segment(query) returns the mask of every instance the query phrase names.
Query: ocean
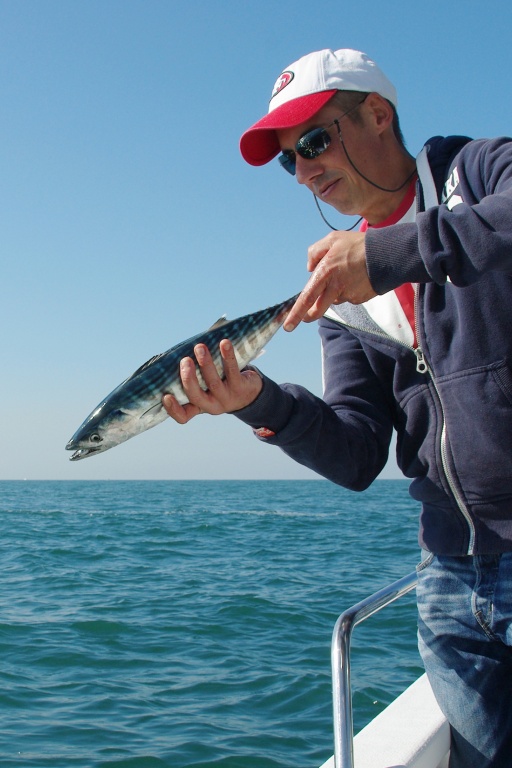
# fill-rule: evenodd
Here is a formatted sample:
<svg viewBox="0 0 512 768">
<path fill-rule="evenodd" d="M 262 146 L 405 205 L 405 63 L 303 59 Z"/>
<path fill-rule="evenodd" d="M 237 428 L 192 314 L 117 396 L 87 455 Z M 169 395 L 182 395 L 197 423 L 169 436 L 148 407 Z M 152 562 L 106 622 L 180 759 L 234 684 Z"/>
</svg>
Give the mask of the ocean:
<svg viewBox="0 0 512 768">
<path fill-rule="evenodd" d="M 298 481 L 0 481 L 1 568 L 0 613 L 0 766 L 33 768 L 316 768 L 333 753 L 330 648 L 333 627 L 340 613 L 364 597 L 413 570 L 420 557 L 417 543 L 418 507 L 408 496 L 407 481 L 381 480 L 359 495 L 321 480 Z M 355 628 L 351 647 L 354 729 L 360 729 L 423 672 L 416 645 L 416 612 L 413 592 Z"/>
</svg>

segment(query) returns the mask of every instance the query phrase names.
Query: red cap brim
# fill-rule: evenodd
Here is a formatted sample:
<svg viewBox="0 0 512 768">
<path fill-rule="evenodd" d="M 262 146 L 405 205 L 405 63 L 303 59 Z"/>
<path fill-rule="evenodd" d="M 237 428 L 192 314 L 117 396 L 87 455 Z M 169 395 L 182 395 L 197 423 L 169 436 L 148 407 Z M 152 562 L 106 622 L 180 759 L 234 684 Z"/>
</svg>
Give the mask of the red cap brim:
<svg viewBox="0 0 512 768">
<path fill-rule="evenodd" d="M 254 166 L 264 165 L 273 159 L 280 151 L 280 147 L 275 130 L 294 127 L 310 119 L 333 97 L 337 90 L 328 90 L 314 93 L 288 101 L 270 112 L 248 129 L 242 136 L 240 140 L 240 150 L 243 157 L 248 163 Z"/>
</svg>

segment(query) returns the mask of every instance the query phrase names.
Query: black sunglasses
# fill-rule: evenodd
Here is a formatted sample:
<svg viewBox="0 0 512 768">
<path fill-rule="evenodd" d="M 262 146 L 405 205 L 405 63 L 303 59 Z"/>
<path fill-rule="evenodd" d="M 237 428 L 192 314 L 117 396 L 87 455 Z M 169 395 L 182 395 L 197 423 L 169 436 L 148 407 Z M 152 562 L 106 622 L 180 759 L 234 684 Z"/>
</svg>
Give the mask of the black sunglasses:
<svg viewBox="0 0 512 768">
<path fill-rule="evenodd" d="M 368 94 L 366 94 L 364 98 L 359 102 L 325 127 L 320 127 L 312 129 L 304 133 L 299 139 L 295 146 L 295 150 L 284 150 L 278 158 L 280 164 L 286 171 L 292 175 L 296 175 L 296 153 L 305 159 L 314 159 L 321 155 L 329 146 L 331 142 L 331 138 L 328 129 L 335 125 L 337 126 L 338 136 L 342 133 L 339 125 L 339 121 L 358 107 L 364 102 Z"/>
</svg>

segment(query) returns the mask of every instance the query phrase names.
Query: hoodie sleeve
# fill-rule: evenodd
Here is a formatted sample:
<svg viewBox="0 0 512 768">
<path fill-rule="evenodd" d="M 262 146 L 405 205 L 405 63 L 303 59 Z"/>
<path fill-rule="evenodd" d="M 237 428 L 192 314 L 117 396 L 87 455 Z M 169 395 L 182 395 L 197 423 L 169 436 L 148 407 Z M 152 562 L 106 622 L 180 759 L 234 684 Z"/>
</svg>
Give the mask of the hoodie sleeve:
<svg viewBox="0 0 512 768">
<path fill-rule="evenodd" d="M 386 228 L 369 230 L 366 237 L 366 256 L 370 280 L 377 293 L 382 294 L 406 282 L 432 282 L 443 284 L 448 279 L 458 287 L 470 285 L 479 280 L 486 272 L 496 270 L 512 275 L 512 138 L 500 139 L 471 141 L 462 148 L 452 164 L 451 174 L 445 187 L 447 202 L 418 214 L 415 223 L 394 225 Z"/>
<path fill-rule="evenodd" d="M 381 472 L 387 460 L 392 431 L 392 416 L 390 404 L 381 383 L 372 370 L 358 339 L 336 323 L 321 319 L 320 326 L 324 366 L 324 399 L 318 398 L 301 386 L 290 384 L 279 385 L 263 376 L 264 384 L 262 392 L 255 403 L 233 414 L 253 428 L 258 436 L 266 442 L 278 446 L 291 458 L 337 484 L 358 491 L 366 489 Z"/>
</svg>

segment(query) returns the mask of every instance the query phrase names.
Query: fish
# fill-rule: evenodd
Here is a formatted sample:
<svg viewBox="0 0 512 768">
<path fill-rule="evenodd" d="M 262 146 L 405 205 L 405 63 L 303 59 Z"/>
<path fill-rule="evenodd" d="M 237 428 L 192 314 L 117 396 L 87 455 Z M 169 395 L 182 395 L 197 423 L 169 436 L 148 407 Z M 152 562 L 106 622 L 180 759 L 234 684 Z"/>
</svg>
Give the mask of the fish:
<svg viewBox="0 0 512 768">
<path fill-rule="evenodd" d="M 224 379 L 223 364 L 219 349 L 219 342 L 225 338 L 232 342 L 238 366 L 240 371 L 261 354 L 265 346 L 278 331 L 299 295 L 299 293 L 283 302 L 259 311 L 228 321 L 224 315 L 207 330 L 192 337 L 151 358 L 120 384 L 90 413 L 66 445 L 66 450 L 73 451 L 70 461 L 77 461 L 103 452 L 163 422 L 168 416 L 162 404 L 163 395 L 169 393 L 175 396 L 181 405 L 189 402 L 181 383 L 179 365 L 182 358 L 189 357 L 195 360 L 199 384 L 203 390 L 207 388 L 194 356 L 194 346 L 199 343 L 205 344 L 211 352 L 217 372 Z"/>
</svg>

